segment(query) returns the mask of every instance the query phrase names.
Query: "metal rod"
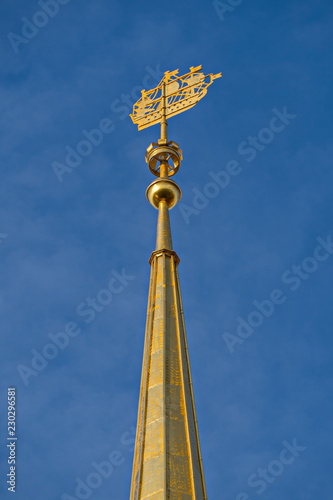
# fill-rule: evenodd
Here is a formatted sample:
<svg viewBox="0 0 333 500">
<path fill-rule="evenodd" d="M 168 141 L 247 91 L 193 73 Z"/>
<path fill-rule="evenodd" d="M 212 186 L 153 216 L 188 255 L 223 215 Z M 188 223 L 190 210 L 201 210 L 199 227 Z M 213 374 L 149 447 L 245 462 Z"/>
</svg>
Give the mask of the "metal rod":
<svg viewBox="0 0 333 500">
<path fill-rule="evenodd" d="M 163 178 L 167 178 L 169 175 L 169 166 L 167 160 L 162 160 L 160 166 L 160 177 Z"/>
<path fill-rule="evenodd" d="M 166 116 L 166 104 L 167 106 L 166 88 L 165 81 L 163 81 L 162 88 L 162 115 L 160 133 L 160 139 L 166 142 L 168 142 L 168 138 L 167 129 L 168 126 Z"/>
</svg>

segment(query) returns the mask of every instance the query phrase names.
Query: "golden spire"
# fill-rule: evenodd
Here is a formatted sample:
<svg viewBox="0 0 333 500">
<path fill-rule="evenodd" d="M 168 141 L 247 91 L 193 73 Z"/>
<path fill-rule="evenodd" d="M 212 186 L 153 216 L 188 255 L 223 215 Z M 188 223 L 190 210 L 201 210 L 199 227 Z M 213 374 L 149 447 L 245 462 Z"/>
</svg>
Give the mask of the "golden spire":
<svg viewBox="0 0 333 500">
<path fill-rule="evenodd" d="M 195 105 L 206 91 L 206 87 L 219 75 L 209 75 L 212 81 L 204 83 L 206 77 L 201 73 L 195 73 L 202 68 L 199 66 L 183 77 L 177 77 L 178 70 L 167 72 L 157 88 L 147 92 L 143 90 L 141 99 L 134 105 L 132 119 L 141 129 L 157 123 L 161 123 L 161 136 L 158 142 L 150 145 L 147 150 L 146 160 L 152 173 L 158 177 L 148 188 L 146 194 L 148 200 L 158 211 L 156 247 L 150 258 L 151 270 L 142 372 L 130 500 L 206 500 L 206 494 L 191 377 L 178 271 L 179 258 L 173 250 L 169 217 L 169 210 L 177 204 L 181 197 L 181 191 L 177 184 L 169 178 L 178 171 L 182 158 L 182 152 L 177 144 L 167 139 L 167 118 Z M 175 103 L 183 108 L 177 111 Z M 178 87 L 172 86 L 176 82 Z"/>
</svg>

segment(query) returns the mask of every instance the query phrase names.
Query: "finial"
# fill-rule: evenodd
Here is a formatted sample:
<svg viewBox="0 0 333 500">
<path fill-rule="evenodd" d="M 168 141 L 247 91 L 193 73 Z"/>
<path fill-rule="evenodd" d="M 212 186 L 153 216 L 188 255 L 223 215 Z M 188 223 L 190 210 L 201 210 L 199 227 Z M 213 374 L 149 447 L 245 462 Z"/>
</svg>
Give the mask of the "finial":
<svg viewBox="0 0 333 500">
<path fill-rule="evenodd" d="M 181 191 L 179 187 L 175 182 L 170 179 L 166 178 L 159 178 L 149 185 L 146 191 L 146 196 L 149 202 L 157 209 L 159 209 L 160 202 L 164 201 L 169 209 L 173 208 L 181 199 Z"/>
<path fill-rule="evenodd" d="M 159 143 L 151 143 L 147 149 L 146 154 L 146 161 L 148 164 L 150 170 L 155 176 L 160 177 L 168 177 L 172 176 L 176 174 L 180 166 L 182 159 L 182 152 L 177 143 L 171 141 L 163 144 Z"/>
<path fill-rule="evenodd" d="M 168 141 L 168 124 L 167 119 L 195 106 L 207 93 L 207 89 L 215 79 L 221 77 L 222 73 L 204 75 L 201 65 L 190 67 L 190 72 L 178 77 L 179 70 L 166 71 L 160 83 L 154 88 L 147 91 L 142 89 L 141 98 L 133 105 L 133 111 L 130 116 L 134 124 L 138 124 L 138 129 L 141 130 L 160 122 L 160 137 L 157 143 L 151 143 L 147 149 L 145 158 L 151 172 L 158 178 L 147 188 L 146 195 L 150 203 L 160 211 L 170 209 L 178 203 L 181 197 L 181 191 L 175 182 L 168 178 L 175 175 L 179 169 L 182 159 L 182 152 L 178 144 L 173 141 Z"/>
</svg>

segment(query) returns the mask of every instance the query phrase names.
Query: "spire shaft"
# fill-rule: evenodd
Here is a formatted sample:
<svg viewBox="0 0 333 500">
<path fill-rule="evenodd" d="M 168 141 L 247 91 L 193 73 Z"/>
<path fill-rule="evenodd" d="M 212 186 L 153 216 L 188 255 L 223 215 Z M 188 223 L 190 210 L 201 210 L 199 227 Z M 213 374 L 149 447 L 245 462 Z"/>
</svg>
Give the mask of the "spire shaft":
<svg viewBox="0 0 333 500">
<path fill-rule="evenodd" d="M 172 248 L 168 206 L 165 201 L 161 200 L 158 207 L 157 244 L 150 260 L 151 270 L 143 362 L 135 449 L 130 500 L 206 500 L 206 496 L 194 402 L 178 271 L 179 258 Z"/>
<path fill-rule="evenodd" d="M 165 200 L 161 200 L 159 203 L 158 220 L 157 227 L 156 250 L 165 249 L 172 250 L 172 241 L 170 224 L 169 211 L 167 204 Z"/>
</svg>

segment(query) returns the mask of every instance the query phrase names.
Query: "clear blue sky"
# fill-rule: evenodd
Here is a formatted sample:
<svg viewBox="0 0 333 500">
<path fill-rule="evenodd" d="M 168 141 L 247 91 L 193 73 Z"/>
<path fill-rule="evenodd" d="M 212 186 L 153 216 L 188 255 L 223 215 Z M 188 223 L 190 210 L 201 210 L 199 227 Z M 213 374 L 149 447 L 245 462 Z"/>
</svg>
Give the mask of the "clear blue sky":
<svg viewBox="0 0 333 500">
<path fill-rule="evenodd" d="M 0 11 L 1 56 L 0 309 L 1 316 L 0 467 L 2 498 L 12 498 L 6 488 L 7 460 L 6 387 L 16 386 L 18 407 L 17 500 L 128 499 L 132 464 L 131 431 L 136 422 L 149 275 L 148 260 L 155 241 L 156 212 L 145 199 L 145 189 L 153 179 L 143 159 L 146 147 L 158 138 L 158 126 L 139 132 L 127 116 L 143 85 L 154 87 L 164 71 L 180 68 L 181 74 L 202 63 L 205 73 L 222 71 L 224 75 L 209 88 L 208 95 L 193 109 L 169 121 L 170 138 L 180 144 L 184 153 L 183 165 L 176 179 L 183 192 L 182 203 L 171 212 L 174 246 L 181 259 L 180 272 L 208 498 L 219 500 L 307 500 L 332 498 L 332 282 L 333 278 L 332 131 L 332 87 L 333 5 L 327 0 L 266 2 L 257 0 L 201 1 L 137 2 L 70 0 L 44 1 L 2 0 Z M 104 479 L 97 470 L 102 462 L 112 463 L 104 466 Z"/>
</svg>

